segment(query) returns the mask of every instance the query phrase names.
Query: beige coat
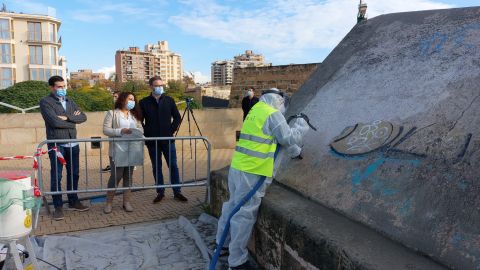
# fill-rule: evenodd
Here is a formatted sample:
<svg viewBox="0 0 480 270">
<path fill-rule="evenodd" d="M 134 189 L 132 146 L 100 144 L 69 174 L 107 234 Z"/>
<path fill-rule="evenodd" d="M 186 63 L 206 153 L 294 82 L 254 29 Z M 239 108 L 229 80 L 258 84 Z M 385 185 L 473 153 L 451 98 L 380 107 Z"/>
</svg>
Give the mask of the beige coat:
<svg viewBox="0 0 480 270">
<path fill-rule="evenodd" d="M 142 140 L 137 141 L 109 142 L 109 155 L 114 160 L 115 166 L 122 167 L 143 165 L 144 155 L 144 141 Z M 103 133 L 110 138 L 144 138 L 143 133 L 143 129 L 140 122 L 138 121 L 132 116 L 135 122 L 136 128 L 132 130 L 132 134 L 121 134 L 120 119 L 122 112 L 117 109 L 114 111 L 108 111 L 105 117 L 103 125 Z"/>
</svg>

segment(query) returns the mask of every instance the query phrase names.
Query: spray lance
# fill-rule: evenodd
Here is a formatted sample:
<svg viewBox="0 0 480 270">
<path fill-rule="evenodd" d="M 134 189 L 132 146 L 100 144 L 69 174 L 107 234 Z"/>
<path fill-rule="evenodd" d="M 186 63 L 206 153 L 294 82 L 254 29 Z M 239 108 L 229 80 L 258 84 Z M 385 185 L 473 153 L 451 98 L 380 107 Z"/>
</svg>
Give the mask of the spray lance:
<svg viewBox="0 0 480 270">
<path fill-rule="evenodd" d="M 300 114 L 291 115 L 293 116 L 288 117 L 287 121 L 288 125 L 293 119 L 302 118 L 305 120 L 309 127 L 315 131 L 317 131 L 317 128 L 316 128 L 311 124 L 309 119 L 308 116 L 303 113 L 298 113 Z M 303 158 L 300 152 L 297 157 L 292 157 L 292 159 L 303 159 Z M 303 148 L 303 146 L 299 148 Z"/>
</svg>

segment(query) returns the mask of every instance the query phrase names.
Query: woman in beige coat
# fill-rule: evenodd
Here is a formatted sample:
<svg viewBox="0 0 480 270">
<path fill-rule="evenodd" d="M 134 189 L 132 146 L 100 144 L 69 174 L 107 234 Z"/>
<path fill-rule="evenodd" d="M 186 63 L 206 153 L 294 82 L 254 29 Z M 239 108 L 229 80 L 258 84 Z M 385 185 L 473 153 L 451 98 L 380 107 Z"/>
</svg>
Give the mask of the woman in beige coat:
<svg viewBox="0 0 480 270">
<path fill-rule="evenodd" d="M 143 129 L 140 122 L 140 111 L 134 94 L 130 92 L 121 92 L 115 103 L 113 111 L 108 111 L 103 124 L 103 133 L 114 140 L 110 142 L 109 154 L 111 173 L 108 183 L 108 188 L 116 188 L 123 177 L 123 187 L 130 187 L 132 183 L 132 178 L 134 166 L 139 165 L 143 165 L 143 152 L 144 144 L 143 140 L 135 141 L 119 141 L 115 142 L 115 138 L 143 138 Z M 123 207 L 125 211 L 132 212 L 133 208 L 130 202 L 131 194 L 131 190 L 124 190 L 123 197 Z M 104 210 L 105 213 L 111 213 L 112 209 L 112 202 L 116 191 L 107 191 L 107 201 Z"/>
</svg>

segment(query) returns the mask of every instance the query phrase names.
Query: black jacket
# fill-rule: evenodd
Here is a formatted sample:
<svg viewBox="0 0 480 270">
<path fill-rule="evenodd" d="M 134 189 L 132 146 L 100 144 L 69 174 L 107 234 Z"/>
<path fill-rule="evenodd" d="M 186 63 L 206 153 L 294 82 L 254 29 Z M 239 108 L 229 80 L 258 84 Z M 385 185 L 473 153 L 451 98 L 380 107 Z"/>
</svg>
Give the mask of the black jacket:
<svg viewBox="0 0 480 270">
<path fill-rule="evenodd" d="M 78 115 L 74 115 L 74 112 L 80 109 L 73 101 L 66 97 L 66 111 L 63 107 L 58 97 L 53 94 L 51 94 L 40 101 L 40 108 L 42 116 L 45 122 L 47 139 L 76 139 L 77 134 L 76 125 L 85 122 L 87 119 L 86 115 L 82 112 Z M 60 116 L 66 116 L 68 120 L 63 120 L 57 117 Z"/>
<path fill-rule="evenodd" d="M 247 96 L 245 97 L 244 97 L 242 101 L 243 119 L 245 120 L 246 117 L 251 108 L 260 100 L 256 97 L 252 97 L 252 99 L 251 99 Z"/>
<path fill-rule="evenodd" d="M 178 128 L 180 124 L 181 117 L 173 98 L 162 94 L 158 101 L 151 95 L 142 99 L 139 103 L 142 113 L 141 122 L 144 129 L 144 137 L 172 137 L 174 133 Z M 147 141 L 146 144 L 152 144 L 154 141 Z"/>
</svg>

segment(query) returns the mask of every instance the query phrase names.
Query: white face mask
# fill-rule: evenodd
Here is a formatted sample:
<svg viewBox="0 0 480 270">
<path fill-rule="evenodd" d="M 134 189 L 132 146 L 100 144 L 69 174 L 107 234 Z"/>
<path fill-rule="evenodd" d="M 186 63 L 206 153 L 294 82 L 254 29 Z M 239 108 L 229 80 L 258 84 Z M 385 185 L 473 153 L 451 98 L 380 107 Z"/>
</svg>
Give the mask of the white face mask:
<svg viewBox="0 0 480 270">
<path fill-rule="evenodd" d="M 248 91 L 248 94 L 246 94 L 250 97 L 253 97 L 254 94 L 253 91 Z"/>
<path fill-rule="evenodd" d="M 155 95 L 162 95 L 164 92 L 164 90 L 162 86 L 158 87 L 155 87 L 153 92 L 154 92 Z"/>
</svg>

